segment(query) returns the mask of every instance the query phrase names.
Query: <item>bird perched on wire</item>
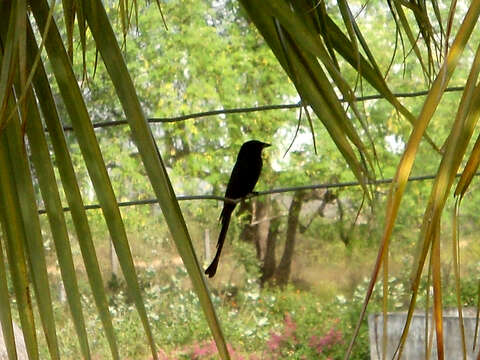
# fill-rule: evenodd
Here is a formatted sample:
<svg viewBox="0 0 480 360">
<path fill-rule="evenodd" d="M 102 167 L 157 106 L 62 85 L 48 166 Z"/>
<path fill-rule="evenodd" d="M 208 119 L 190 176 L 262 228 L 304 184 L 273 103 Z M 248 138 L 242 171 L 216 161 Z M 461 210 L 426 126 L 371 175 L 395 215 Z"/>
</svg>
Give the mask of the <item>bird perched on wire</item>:
<svg viewBox="0 0 480 360">
<path fill-rule="evenodd" d="M 260 175 L 262 167 L 262 159 L 261 155 L 264 148 L 271 145 L 255 140 L 251 140 L 244 143 L 241 147 L 239 152 L 229 180 L 225 194 L 225 198 L 232 199 L 240 199 L 252 193 Z M 217 249 L 216 254 L 212 262 L 205 272 L 209 277 L 213 277 L 216 272 L 220 256 L 228 228 L 232 213 L 237 203 L 225 202 L 220 217 L 222 225 L 217 244 Z"/>
</svg>

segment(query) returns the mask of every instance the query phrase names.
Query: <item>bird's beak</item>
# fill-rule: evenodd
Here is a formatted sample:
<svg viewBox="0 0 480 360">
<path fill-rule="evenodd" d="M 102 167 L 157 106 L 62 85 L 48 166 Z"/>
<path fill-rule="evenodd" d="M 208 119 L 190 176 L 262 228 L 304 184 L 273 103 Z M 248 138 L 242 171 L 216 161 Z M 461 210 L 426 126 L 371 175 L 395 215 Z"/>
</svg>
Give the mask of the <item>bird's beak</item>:
<svg viewBox="0 0 480 360">
<path fill-rule="evenodd" d="M 263 144 L 263 148 L 270 147 L 271 145 L 272 144 L 264 143 Z"/>
</svg>

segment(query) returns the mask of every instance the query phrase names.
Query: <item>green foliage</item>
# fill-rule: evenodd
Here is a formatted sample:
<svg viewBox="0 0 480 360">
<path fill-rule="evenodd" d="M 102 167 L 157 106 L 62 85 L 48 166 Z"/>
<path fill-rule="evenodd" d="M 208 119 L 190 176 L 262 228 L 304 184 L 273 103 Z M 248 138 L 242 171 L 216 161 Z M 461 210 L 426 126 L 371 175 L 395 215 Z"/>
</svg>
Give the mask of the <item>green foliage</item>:
<svg viewBox="0 0 480 360">
<path fill-rule="evenodd" d="M 346 206 L 343 220 L 333 209 L 333 215 L 322 216 L 310 209 L 302 211 L 293 268 L 294 285 L 281 290 L 258 288 L 259 264 L 252 244 L 238 241 L 241 220 L 233 219 L 225 252 L 224 277 L 210 284 L 215 294 L 214 300 L 233 354 L 248 354 L 250 359 L 269 358 L 342 358 L 360 311 L 366 287 L 363 277 L 369 274 L 384 222 L 384 209 L 388 184 L 375 187 L 374 208 L 361 207 L 363 195 L 358 188 L 341 189 L 334 192 Z M 253 28 L 235 1 L 171 1 L 161 3 L 170 30 L 164 30 L 157 8 L 140 6 L 138 28 L 132 30 L 125 48 L 125 56 L 145 113 L 150 117 L 167 117 L 215 109 L 298 102 L 296 92 L 263 39 Z M 296 132 L 298 110 L 285 110 L 200 118 L 177 123 L 151 124 L 152 129 L 177 194 L 222 194 L 237 150 L 243 141 L 254 137 L 274 144 L 266 153 L 266 165 L 257 189 L 354 180 L 354 176 L 318 119 L 313 117 L 314 135 L 303 116 L 292 150 L 285 154 Z M 153 325 L 156 339 L 170 358 L 215 357 L 207 325 L 185 272 L 177 266 L 179 260 L 158 205 L 121 208 L 137 268 L 142 272 L 140 279 L 147 309 Z M 419 182 L 408 185 L 393 234 L 389 310 L 405 310 L 409 300 L 409 273 L 421 223 L 421 218 L 431 183 Z M 118 201 L 153 198 L 153 193 L 127 125 L 95 130 Z M 375 148 L 378 178 L 392 177 L 411 128 L 385 100 L 372 100 L 361 104 Z M 121 279 L 111 289 L 110 305 L 122 354 L 130 358 L 147 358 L 148 349 L 137 340 L 144 338 L 129 295 Z M 469 255 L 464 262 L 461 297 L 465 305 L 475 305 L 478 280 L 469 275 L 478 273 L 477 216 L 479 210 L 475 192 L 465 196 L 462 218 L 464 248 Z M 369 43 L 382 71 L 388 67 L 395 39 L 389 30 L 395 27 L 384 3 L 375 1 L 368 3 L 358 20 L 367 35 L 379 40 Z M 94 76 L 90 69 L 83 90 L 93 122 L 124 120 L 120 105 L 101 61 Z M 203 232 L 209 229 L 214 243 L 221 204 L 210 201 L 181 202 L 199 258 L 203 258 Z M 74 241 L 72 245 L 79 276 L 83 302 L 94 353 L 100 358 L 108 357 L 108 345 L 95 314 L 95 307 L 85 280 L 78 244 Z M 406 57 L 405 68 L 394 66 L 387 79 L 393 90 L 403 92 L 423 89 L 425 82 L 414 57 Z M 459 100 L 458 92 L 445 96 L 428 128 L 429 134 L 439 146 L 445 141 Z M 110 274 L 110 239 L 100 210 L 89 211 L 89 219 L 103 273 Z M 74 132 L 66 132 L 77 177 L 86 204 L 97 202 Z M 73 329 L 65 317 L 65 305 L 56 305 L 64 358 L 79 358 Z M 440 159 L 427 143 L 422 142 L 412 175 L 435 173 Z M 282 217 L 277 255 L 282 251 L 289 195 L 272 196 Z M 355 348 L 354 359 L 368 359 L 368 336 L 364 322 Z M 445 279 L 445 306 L 455 306 L 452 276 Z M 44 244 L 50 266 L 56 262 L 50 234 L 47 229 Z M 418 114 L 425 98 L 401 100 L 412 113 Z M 449 216 L 442 219 L 442 244 L 447 243 L 452 221 Z M 356 73 L 340 60 L 343 75 L 353 85 L 357 82 Z M 87 64 L 94 66 L 95 54 L 92 38 L 88 38 Z M 458 85 L 465 80 L 467 67 L 461 67 L 453 76 Z M 82 61 L 77 52 L 74 61 L 78 80 L 82 79 Z M 377 287 L 370 310 L 378 312 L 381 294 Z M 425 305 L 426 280 L 423 280 L 418 305 Z M 363 82 L 357 93 L 373 94 L 372 88 Z M 60 101 L 59 106 L 64 124 L 70 123 Z M 312 135 L 316 138 L 318 154 L 313 154 Z M 342 230 L 349 236 L 348 245 L 342 238 Z M 448 274 L 449 257 L 442 259 Z M 112 10 L 109 15 L 117 22 L 117 12 Z M 378 20 L 384 28 L 371 27 Z M 395 59 L 403 59 L 399 51 Z"/>
<path fill-rule="evenodd" d="M 275 289 L 265 289 L 261 291 L 256 281 L 248 279 L 243 287 L 227 287 L 214 297 L 214 302 L 219 310 L 219 315 L 225 327 L 225 334 L 235 358 L 242 359 L 282 359 L 286 357 L 294 359 L 326 358 L 339 359 L 352 332 L 352 325 L 360 310 L 361 301 L 338 297 L 332 301 L 309 292 L 301 291 L 290 286 L 282 291 Z M 183 267 L 177 267 L 162 286 L 158 285 L 158 272 L 150 268 L 139 274 L 144 294 L 145 304 L 151 320 L 155 337 L 160 347 L 160 354 L 165 354 L 165 359 L 182 359 L 190 358 L 205 359 L 216 358 L 209 345 L 210 333 L 194 292 L 186 285 L 187 275 Z M 110 307 L 120 346 L 122 357 L 132 359 L 148 359 L 148 348 L 137 341 L 143 334 L 133 305 L 126 292 L 124 283 L 120 282 L 120 287 L 110 295 Z M 95 313 L 93 300 L 86 296 L 82 300 L 84 306 L 88 330 L 99 335 L 92 338 L 92 353 L 101 358 L 108 357 L 109 350 L 106 340 L 101 334 L 100 323 Z M 65 306 L 56 302 L 57 321 L 62 322 L 61 333 L 63 357 L 71 359 L 79 356 L 71 323 L 66 319 Z M 365 325 L 358 341 L 358 350 L 352 359 L 365 359 L 368 352 L 368 332 Z"/>
</svg>

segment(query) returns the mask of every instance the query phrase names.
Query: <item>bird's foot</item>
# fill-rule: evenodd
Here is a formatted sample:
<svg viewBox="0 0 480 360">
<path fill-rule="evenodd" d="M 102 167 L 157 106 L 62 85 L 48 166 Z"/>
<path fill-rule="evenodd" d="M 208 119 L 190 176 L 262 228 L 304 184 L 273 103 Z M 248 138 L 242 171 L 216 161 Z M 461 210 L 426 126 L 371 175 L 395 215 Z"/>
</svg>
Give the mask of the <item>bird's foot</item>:
<svg viewBox="0 0 480 360">
<path fill-rule="evenodd" d="M 253 191 L 248 194 L 247 195 L 245 198 L 245 199 L 249 199 L 251 198 L 259 195 L 259 192 L 255 191 Z"/>
</svg>

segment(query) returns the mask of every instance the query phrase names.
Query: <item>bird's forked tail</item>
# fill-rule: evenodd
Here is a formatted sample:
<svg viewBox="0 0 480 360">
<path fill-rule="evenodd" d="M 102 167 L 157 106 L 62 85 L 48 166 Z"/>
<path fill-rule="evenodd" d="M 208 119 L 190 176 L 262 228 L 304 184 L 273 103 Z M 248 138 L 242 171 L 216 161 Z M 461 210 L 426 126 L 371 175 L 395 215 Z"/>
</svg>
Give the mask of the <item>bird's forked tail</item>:
<svg viewBox="0 0 480 360">
<path fill-rule="evenodd" d="M 216 272 L 220 256 L 223 246 L 229 225 L 231 216 L 233 209 L 230 212 L 229 209 L 224 209 L 221 216 L 222 226 L 219 236 L 217 244 L 217 250 L 214 258 L 212 262 L 209 267 L 205 270 L 205 274 L 209 276 L 210 278 L 214 276 Z"/>
</svg>

